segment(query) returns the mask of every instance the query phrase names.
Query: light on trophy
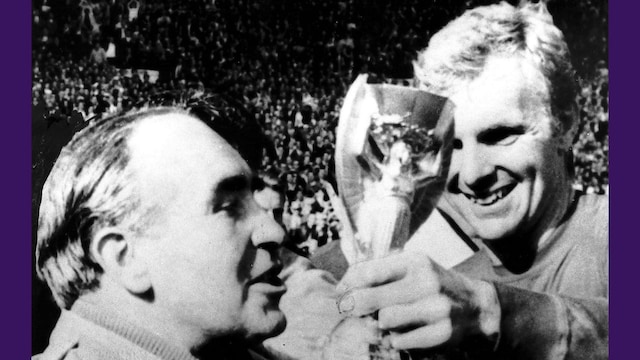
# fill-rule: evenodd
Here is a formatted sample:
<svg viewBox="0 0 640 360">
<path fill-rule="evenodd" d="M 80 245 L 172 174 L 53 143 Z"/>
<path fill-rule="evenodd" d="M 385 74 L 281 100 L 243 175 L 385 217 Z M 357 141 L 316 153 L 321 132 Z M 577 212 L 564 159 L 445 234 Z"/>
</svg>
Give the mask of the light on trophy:
<svg viewBox="0 0 640 360">
<path fill-rule="evenodd" d="M 367 75 L 360 75 L 350 87 L 341 110 L 337 131 L 336 150 L 336 175 L 339 197 L 345 210 L 341 244 L 341 249 L 350 264 L 386 256 L 389 252 L 402 248 L 408 239 L 430 214 L 443 190 L 451 156 L 453 129 L 453 105 L 448 99 L 415 88 L 385 84 L 367 84 Z M 393 349 L 384 339 L 384 333 L 375 330 L 376 313 L 363 318 L 347 317 L 336 327 L 330 336 L 323 355 L 327 359 L 409 359 L 409 353 Z M 349 337 L 357 331 L 370 333 L 368 344 L 354 344 L 348 354 L 344 353 L 345 346 L 333 346 L 338 343 L 349 342 Z"/>
</svg>

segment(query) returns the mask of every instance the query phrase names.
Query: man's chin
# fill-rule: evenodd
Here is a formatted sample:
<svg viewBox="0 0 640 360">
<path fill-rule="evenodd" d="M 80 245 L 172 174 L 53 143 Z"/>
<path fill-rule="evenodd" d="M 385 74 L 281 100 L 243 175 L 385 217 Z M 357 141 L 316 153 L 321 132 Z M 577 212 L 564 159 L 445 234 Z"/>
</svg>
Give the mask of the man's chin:
<svg viewBox="0 0 640 360">
<path fill-rule="evenodd" d="M 493 221 L 480 221 L 473 224 L 476 234 L 478 238 L 488 242 L 494 242 L 509 239 L 514 232 L 514 228 L 511 222 L 499 221 L 497 219 Z"/>
</svg>

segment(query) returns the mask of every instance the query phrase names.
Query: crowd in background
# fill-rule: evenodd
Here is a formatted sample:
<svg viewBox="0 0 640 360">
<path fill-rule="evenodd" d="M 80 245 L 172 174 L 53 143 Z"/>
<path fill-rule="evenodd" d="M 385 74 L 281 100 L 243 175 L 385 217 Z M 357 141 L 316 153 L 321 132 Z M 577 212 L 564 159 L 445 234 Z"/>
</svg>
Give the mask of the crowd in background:
<svg viewBox="0 0 640 360">
<path fill-rule="evenodd" d="M 608 130 L 609 110 L 608 87 L 608 70 L 602 66 L 597 73 L 590 79 L 582 82 L 582 92 L 579 99 L 580 109 L 581 129 L 574 144 L 575 183 L 574 188 L 590 193 L 608 193 L 608 159 L 609 147 Z"/>
<path fill-rule="evenodd" d="M 328 188 L 335 185 L 333 156 L 338 115 L 347 87 L 357 74 L 366 72 L 381 80 L 411 78 L 416 52 L 427 45 L 430 35 L 467 8 L 494 2 L 481 0 L 347 0 L 341 1 L 251 0 L 167 0 L 149 1 L 127 0 L 34 0 L 33 5 L 33 126 L 46 128 L 55 123 L 67 124 L 70 134 L 91 119 L 131 108 L 158 94 L 168 91 L 219 92 L 241 100 L 274 142 L 273 151 L 265 152 L 262 171 L 278 174 L 285 193 L 284 224 L 302 251 L 313 252 L 315 248 L 338 237 L 339 224 L 332 208 Z M 580 1 L 556 0 L 549 3 L 549 9 L 558 25 L 565 33 L 580 81 L 581 131 L 575 143 L 575 187 L 587 192 L 604 193 L 608 192 L 608 103 L 607 2 L 595 0 Z M 43 130 L 45 137 L 55 136 Z"/>
</svg>

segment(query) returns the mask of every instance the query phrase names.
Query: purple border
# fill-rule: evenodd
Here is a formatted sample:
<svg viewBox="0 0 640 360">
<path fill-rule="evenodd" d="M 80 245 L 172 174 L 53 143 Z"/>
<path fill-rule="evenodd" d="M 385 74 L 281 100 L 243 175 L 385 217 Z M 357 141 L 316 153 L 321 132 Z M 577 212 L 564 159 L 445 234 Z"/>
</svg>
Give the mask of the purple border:
<svg viewBox="0 0 640 360">
<path fill-rule="evenodd" d="M 31 343 L 30 279 L 31 269 L 30 222 L 30 107 L 30 94 L 31 4 L 27 1 L 15 1 L 3 7 L 0 29 L 3 50 L 2 63 L 4 85 L 0 91 L 4 112 L 3 122 L 5 130 L 0 141 L 0 152 L 4 154 L 2 163 L 1 190 L 4 203 L 2 207 L 2 236 L 7 252 L 0 264 L 0 272 L 4 278 L 2 302 L 2 340 L 3 346 L 2 357 L 9 359 L 24 359 L 30 356 Z M 637 152 L 632 146 L 640 128 L 637 111 L 632 106 L 638 102 L 639 74 L 637 36 L 640 8 L 640 4 L 632 1 L 615 2 L 610 5 L 610 49 L 611 117 L 624 120 L 614 120 L 614 126 L 610 127 L 611 149 L 610 153 L 611 195 L 611 269 L 611 341 L 610 358 L 615 360 L 633 358 L 625 355 L 638 352 L 632 345 L 637 342 L 636 324 L 640 324 L 639 303 L 633 294 L 637 279 L 631 266 L 636 261 L 640 246 L 632 230 L 638 196 L 632 184 L 638 167 Z"/>
<path fill-rule="evenodd" d="M 3 248 L 5 252 L 0 267 L 4 285 L 1 308 L 2 315 L 2 358 L 11 359 L 26 359 L 30 357 L 31 331 L 31 303 L 30 299 L 31 279 L 31 242 L 30 238 L 31 194 L 30 160 L 31 156 L 30 116 L 31 52 L 31 1 L 16 1 L 3 6 L 1 11 L 0 32 L 2 39 L 2 85 L 0 89 L 0 97 L 3 111 L 0 150 L 2 160 L 0 168 L 1 178 L 0 197 L 3 201 L 1 222 Z"/>
<path fill-rule="evenodd" d="M 610 5 L 610 31 L 609 35 L 610 55 L 610 97 L 611 101 L 610 118 L 613 118 L 614 125 L 610 127 L 610 202 L 611 206 L 610 233 L 610 358 L 615 360 L 637 358 L 629 354 L 637 353 L 638 336 L 636 330 L 640 321 L 638 300 L 633 294 L 638 281 L 632 263 L 637 262 L 640 244 L 636 239 L 632 226 L 638 218 L 636 210 L 639 198 L 631 182 L 637 179 L 638 166 L 637 153 L 632 146 L 638 141 L 638 132 L 640 128 L 636 106 L 638 102 L 638 85 L 640 81 L 638 69 L 638 43 L 637 38 L 640 4 L 632 1 L 617 2 Z"/>
</svg>

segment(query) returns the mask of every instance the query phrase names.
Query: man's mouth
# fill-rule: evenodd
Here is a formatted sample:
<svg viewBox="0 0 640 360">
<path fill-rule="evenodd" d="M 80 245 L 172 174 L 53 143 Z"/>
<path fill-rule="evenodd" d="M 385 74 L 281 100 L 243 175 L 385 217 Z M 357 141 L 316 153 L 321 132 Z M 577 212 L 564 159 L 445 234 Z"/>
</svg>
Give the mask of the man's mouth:
<svg viewBox="0 0 640 360">
<path fill-rule="evenodd" d="M 472 195 L 465 193 L 462 194 L 468 199 L 471 200 L 474 204 L 482 206 L 489 206 L 494 204 L 501 199 L 505 197 L 515 188 L 516 184 L 514 183 L 509 185 L 505 186 L 493 191 L 489 192 Z"/>
</svg>

